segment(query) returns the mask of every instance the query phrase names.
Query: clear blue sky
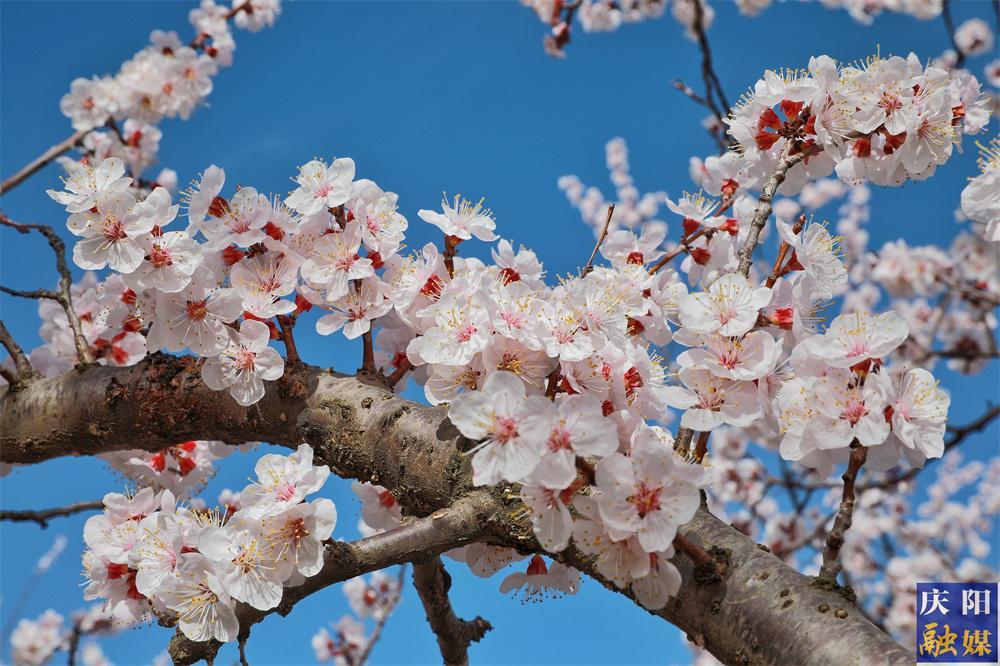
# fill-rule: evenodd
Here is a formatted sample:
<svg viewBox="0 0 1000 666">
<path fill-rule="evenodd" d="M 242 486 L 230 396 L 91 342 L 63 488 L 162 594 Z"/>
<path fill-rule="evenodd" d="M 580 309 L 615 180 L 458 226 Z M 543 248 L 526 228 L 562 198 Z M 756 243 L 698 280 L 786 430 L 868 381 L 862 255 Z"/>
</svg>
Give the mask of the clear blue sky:
<svg viewBox="0 0 1000 666">
<path fill-rule="evenodd" d="M 629 141 L 633 174 L 641 191 L 664 189 L 674 195 L 693 187 L 686 176 L 689 155 L 710 153 L 714 146 L 699 124 L 703 112 L 671 87 L 676 77 L 700 88 L 698 51 L 671 18 L 626 27 L 615 34 L 576 35 L 565 61 L 551 60 L 541 52 L 542 23 L 515 2 L 289 2 L 275 28 L 256 34 L 239 33 L 235 66 L 220 73 L 208 103 L 187 122 L 164 121 L 160 160 L 186 183 L 212 162 L 225 168 L 230 182 L 285 193 L 296 166 L 316 156 L 352 156 L 360 174 L 399 194 L 401 209 L 411 222 L 410 247 L 437 237 L 415 216 L 418 208 L 436 208 L 443 190 L 488 198 L 503 236 L 535 248 L 551 275 L 570 272 L 585 260 L 594 240 L 554 183 L 561 174 L 574 174 L 611 192 L 604 164 L 604 143 L 619 135 Z M 186 17 L 193 2 L 8 2 L 0 3 L 2 73 L 0 77 L 0 172 L 5 176 L 72 131 L 57 104 L 74 77 L 115 71 L 121 61 L 143 46 L 154 27 L 190 35 Z M 527 607 L 496 592 L 500 577 L 483 582 L 454 565 L 453 599 L 460 615 L 484 614 L 496 628 L 470 653 L 474 663 L 682 663 L 690 659 L 678 631 L 589 582 L 577 597 Z M 868 28 L 814 3 L 779 3 L 756 19 L 745 19 L 727 2 L 716 2 L 717 18 L 710 34 L 720 77 L 731 100 L 753 83 L 766 67 L 804 66 L 813 53 L 850 61 L 876 51 L 934 57 L 950 44 L 942 23 L 886 14 Z M 931 180 L 876 192 L 870 229 L 873 247 L 903 234 L 911 244 L 948 243 L 957 229 L 951 216 L 966 178 L 975 173 L 975 150 L 971 142 Z M 0 618 L 55 535 L 64 532 L 71 542 L 59 565 L 42 582 L 25 611 L 31 617 L 52 606 L 64 614 L 82 606 L 79 570 L 83 517 L 54 521 L 47 531 L 31 525 L 0 526 Z M 97 497 L 124 484 L 96 461 L 63 459 L 19 471 L 0 482 L 3 507 L 53 506 Z M 254 629 L 247 651 L 252 663 L 309 663 L 314 658 L 308 641 L 316 630 L 349 610 L 339 588 L 299 603 L 290 619 L 272 618 Z M 413 589 L 409 587 L 372 658 L 374 663 L 439 662 L 438 652 Z M 5 234 L 0 239 L 3 284 L 25 289 L 55 281 L 48 249 L 42 240 Z M 64 213 L 43 192 L 58 183 L 58 169 L 50 167 L 2 200 L 3 210 L 17 220 L 45 222 L 65 232 Z M 968 381 L 943 373 L 944 384 L 953 391 L 953 423 L 967 423 L 998 393 L 996 363 L 990 371 Z M 143 663 L 164 650 L 170 632 L 153 626 L 101 642 L 116 664 Z M 300 347 L 307 361 L 352 371 L 360 362 L 360 345 L 304 334 Z M 3 320 L 25 347 L 38 344 L 35 304 L 0 298 Z M 242 487 L 259 452 L 226 459 L 204 495 L 212 502 L 222 487 Z M 357 507 L 346 483 L 332 478 L 325 492 L 337 502 L 341 519 L 334 536 L 354 539 Z M 997 427 L 962 445 L 974 457 L 997 455 Z M 988 1 L 953 3 L 957 22 L 973 15 L 993 18 Z M 226 649 L 217 663 L 234 663 L 236 650 Z M 978 77 L 986 57 L 972 61 Z"/>
</svg>

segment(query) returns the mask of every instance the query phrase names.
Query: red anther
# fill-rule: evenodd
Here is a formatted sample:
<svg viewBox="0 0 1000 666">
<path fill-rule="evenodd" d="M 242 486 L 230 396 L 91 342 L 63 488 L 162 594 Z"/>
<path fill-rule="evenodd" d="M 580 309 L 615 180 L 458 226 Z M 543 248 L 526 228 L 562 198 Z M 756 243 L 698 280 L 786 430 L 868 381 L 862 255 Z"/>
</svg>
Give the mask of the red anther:
<svg viewBox="0 0 1000 666">
<path fill-rule="evenodd" d="M 279 241 L 283 240 L 284 234 L 283 230 L 272 222 L 269 222 L 265 225 L 264 230 L 267 235 L 275 240 Z"/>
<path fill-rule="evenodd" d="M 224 197 L 216 196 L 213 199 L 207 211 L 208 215 L 216 218 L 220 218 L 228 211 L 229 205 L 228 201 Z"/>
<path fill-rule="evenodd" d="M 627 331 L 629 335 L 635 337 L 640 335 L 645 331 L 645 327 L 639 320 L 632 317 L 627 317 Z"/>
<path fill-rule="evenodd" d="M 506 267 L 500 271 L 501 280 L 504 284 L 508 284 L 513 282 L 517 282 L 521 280 L 521 276 L 514 268 Z"/>
<path fill-rule="evenodd" d="M 239 262 L 245 257 L 245 253 L 241 249 L 234 246 L 229 246 L 223 252 L 223 256 L 224 262 L 227 266 L 231 266 Z"/>
<path fill-rule="evenodd" d="M 859 138 L 852 147 L 852 150 L 857 157 L 865 158 L 870 156 L 871 152 L 871 143 L 869 138 Z"/>
</svg>

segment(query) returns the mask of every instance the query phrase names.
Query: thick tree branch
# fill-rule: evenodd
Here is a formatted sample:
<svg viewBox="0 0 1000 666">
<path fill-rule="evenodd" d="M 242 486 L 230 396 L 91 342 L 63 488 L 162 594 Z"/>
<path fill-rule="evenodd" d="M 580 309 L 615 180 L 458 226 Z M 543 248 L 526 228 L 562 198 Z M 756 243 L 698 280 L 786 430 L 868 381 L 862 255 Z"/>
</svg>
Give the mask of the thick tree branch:
<svg viewBox="0 0 1000 666">
<path fill-rule="evenodd" d="M 53 518 L 70 516 L 78 513 L 103 509 L 103 501 L 97 500 L 74 503 L 63 507 L 40 510 L 0 510 L 0 520 L 19 522 L 34 522 L 43 528 L 48 527 L 48 521 Z"/>
<path fill-rule="evenodd" d="M 0 396 L 0 461 L 32 463 L 63 455 L 92 454 L 126 448 L 158 449 L 185 439 L 213 439 L 236 443 L 262 441 L 293 447 L 304 441 L 314 446 L 316 460 L 328 464 L 338 475 L 380 484 L 391 490 L 410 515 L 427 516 L 466 496 L 487 497 L 493 508 L 476 521 L 475 538 L 527 552 L 540 551 L 522 507 L 506 484 L 487 491 L 472 488 L 470 457 L 460 453 L 472 447 L 447 420 L 445 407 L 425 407 L 400 398 L 381 386 L 304 365 L 287 369 L 285 378 L 268 384 L 265 398 L 251 408 L 241 408 L 224 392 L 214 392 L 203 386 L 195 360 L 155 354 L 131 368 L 90 367 L 52 379 L 38 379 L 20 391 Z M 684 575 L 679 595 L 657 614 L 680 627 L 723 660 L 807 664 L 830 663 L 868 663 L 873 653 L 892 663 L 913 662 L 914 656 L 872 625 L 836 592 L 821 589 L 702 508 L 679 533 L 725 564 L 716 583 L 704 584 L 695 580 L 691 561 L 683 554 L 674 560 Z M 626 595 L 600 576 L 594 563 L 572 548 L 556 557 Z M 434 555 L 421 541 L 394 561 L 367 561 L 372 569 Z M 311 578 L 303 589 L 286 593 L 291 598 L 308 593 Z M 345 550 L 345 560 L 357 553 Z M 358 566 L 351 575 L 368 570 Z M 798 607 L 793 617 L 785 612 Z"/>
<path fill-rule="evenodd" d="M 492 627 L 488 621 L 479 616 L 470 621 L 461 619 L 455 614 L 448 596 L 451 585 L 451 578 L 439 556 L 429 560 L 414 562 L 413 577 L 414 583 L 424 608 L 428 622 L 436 636 L 441 653 L 443 663 L 449 666 L 461 666 L 469 663 L 468 648 L 472 642 L 478 642 Z"/>
<path fill-rule="evenodd" d="M 366 573 L 405 563 L 430 554 L 437 554 L 475 540 L 483 534 L 483 525 L 495 507 L 491 497 L 487 493 L 477 492 L 469 495 L 449 507 L 386 532 L 353 542 L 332 541 L 326 544 L 324 568 L 318 574 L 305 580 L 301 585 L 285 589 L 280 603 L 275 609 L 261 611 L 244 604 L 238 604 L 236 613 L 240 624 L 240 638 L 245 641 L 252 627 L 274 612 L 286 617 L 299 601 L 332 585 Z M 217 641 L 197 642 L 189 640 L 178 631 L 170 642 L 168 651 L 175 664 L 191 664 L 203 659 L 211 661 L 221 646 Z"/>
</svg>

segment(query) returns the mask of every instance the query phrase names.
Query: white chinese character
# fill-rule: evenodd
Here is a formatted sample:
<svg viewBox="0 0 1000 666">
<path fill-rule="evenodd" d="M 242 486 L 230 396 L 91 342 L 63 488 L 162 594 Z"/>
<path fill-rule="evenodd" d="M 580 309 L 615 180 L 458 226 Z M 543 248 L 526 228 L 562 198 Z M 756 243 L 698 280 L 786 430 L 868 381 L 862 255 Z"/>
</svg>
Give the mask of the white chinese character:
<svg viewBox="0 0 1000 666">
<path fill-rule="evenodd" d="M 974 590 L 963 590 L 963 605 L 962 614 L 967 615 L 969 610 L 974 615 L 989 614 L 990 604 L 990 590 Z"/>
<path fill-rule="evenodd" d="M 949 591 L 932 588 L 931 592 L 922 591 L 921 596 L 921 606 L 920 615 L 925 615 L 933 613 L 938 610 L 943 614 L 947 614 L 948 610 L 942 603 L 948 601 Z"/>
</svg>

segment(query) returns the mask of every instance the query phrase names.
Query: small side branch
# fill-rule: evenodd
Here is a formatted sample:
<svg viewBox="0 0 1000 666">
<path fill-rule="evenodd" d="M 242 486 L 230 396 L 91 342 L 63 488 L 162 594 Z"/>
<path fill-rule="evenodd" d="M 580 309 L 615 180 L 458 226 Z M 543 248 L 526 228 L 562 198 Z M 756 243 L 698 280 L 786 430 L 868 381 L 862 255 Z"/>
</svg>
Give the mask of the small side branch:
<svg viewBox="0 0 1000 666">
<path fill-rule="evenodd" d="M 23 234 L 27 234 L 34 230 L 45 236 L 55 255 L 57 270 L 60 275 L 57 292 L 16 292 L 12 290 L 4 289 L 7 293 L 30 298 L 46 298 L 57 301 L 65 311 L 73 335 L 79 362 L 84 365 L 93 364 L 94 358 L 84 335 L 80 319 L 73 306 L 71 292 L 72 276 L 65 257 L 65 244 L 51 226 L 38 224 L 23 224 L 15 222 L 0 212 L 0 224 L 10 227 Z"/>
<path fill-rule="evenodd" d="M 0 320 L 0 341 L 3 345 L 14 362 L 15 368 L 15 373 L 11 373 L 7 368 L 3 368 L 3 376 L 11 385 L 29 378 L 35 374 L 33 369 L 27 356 L 9 332 L 2 320 Z"/>
<path fill-rule="evenodd" d="M 840 560 L 840 552 L 845 540 L 845 535 L 852 525 L 855 500 L 855 482 L 859 471 L 867 458 L 867 448 L 855 441 L 852 446 L 848 467 L 842 478 L 844 483 L 842 501 L 834 520 L 834 524 L 827 538 L 826 545 L 823 552 L 823 561 L 818 578 L 823 582 L 835 583 L 837 576 L 842 568 Z"/>
<path fill-rule="evenodd" d="M 607 236 L 610 224 L 613 216 L 614 208 L 614 204 L 609 204 L 605 222 L 586 265 L 583 268 L 580 273 L 581 277 L 586 277 L 593 269 L 593 263 L 600 248 Z"/>
<path fill-rule="evenodd" d="M 392 613 L 398 604 L 401 598 L 401 593 L 406 571 L 406 564 L 404 563 L 399 569 L 397 580 L 397 585 L 395 594 L 388 603 L 367 641 L 365 648 L 358 658 L 356 663 L 360 666 L 366 664 L 374 647 L 380 639 L 385 626 Z"/>
<path fill-rule="evenodd" d="M 0 185 L 0 194 L 5 194 L 57 158 L 81 143 L 88 132 L 84 131 L 77 131 L 66 139 L 52 146 L 13 175 L 5 180 Z"/>
<path fill-rule="evenodd" d="M 415 586 L 424 608 L 428 622 L 436 636 L 443 662 L 448 666 L 469 664 L 468 648 L 471 643 L 480 641 L 492 627 L 488 621 L 479 616 L 470 621 L 459 618 L 455 613 L 448 596 L 452 580 L 439 556 L 429 560 L 414 563 L 413 578 Z"/>
<path fill-rule="evenodd" d="M 277 319 L 280 330 L 282 341 L 285 347 L 286 355 L 286 359 L 289 364 L 299 363 L 300 359 L 294 338 L 294 328 L 297 318 L 293 315 L 279 315 Z"/>
<path fill-rule="evenodd" d="M 801 152 L 795 155 L 788 155 L 793 145 L 789 140 L 785 145 L 774 171 L 762 189 L 744 246 L 739 252 L 740 262 L 737 271 L 744 276 L 748 277 L 752 262 L 753 253 L 759 241 L 760 235 L 772 211 L 772 201 L 775 194 L 785 179 L 789 170 L 807 157 L 805 152 Z"/>
<path fill-rule="evenodd" d="M 71 516 L 78 513 L 103 509 L 103 502 L 99 500 L 74 503 L 63 507 L 40 510 L 0 510 L 0 520 L 19 522 L 34 522 L 44 529 L 48 526 L 48 521 L 54 518 Z"/>
<path fill-rule="evenodd" d="M 471 493 L 449 507 L 386 532 L 352 542 L 329 541 L 325 543 L 324 565 L 319 573 L 305 580 L 299 586 L 284 588 L 281 601 L 277 607 L 266 611 L 261 611 L 242 603 L 237 605 L 236 612 L 240 627 L 239 638 L 244 641 L 254 625 L 274 612 L 286 617 L 298 602 L 332 585 L 366 573 L 411 561 L 429 554 L 435 555 L 475 540 L 483 534 L 483 525 L 495 507 L 492 499 L 487 493 Z M 211 663 L 221 646 L 218 641 L 197 642 L 189 639 L 178 631 L 169 643 L 168 651 L 175 664 L 192 664 L 203 659 Z"/>
</svg>

